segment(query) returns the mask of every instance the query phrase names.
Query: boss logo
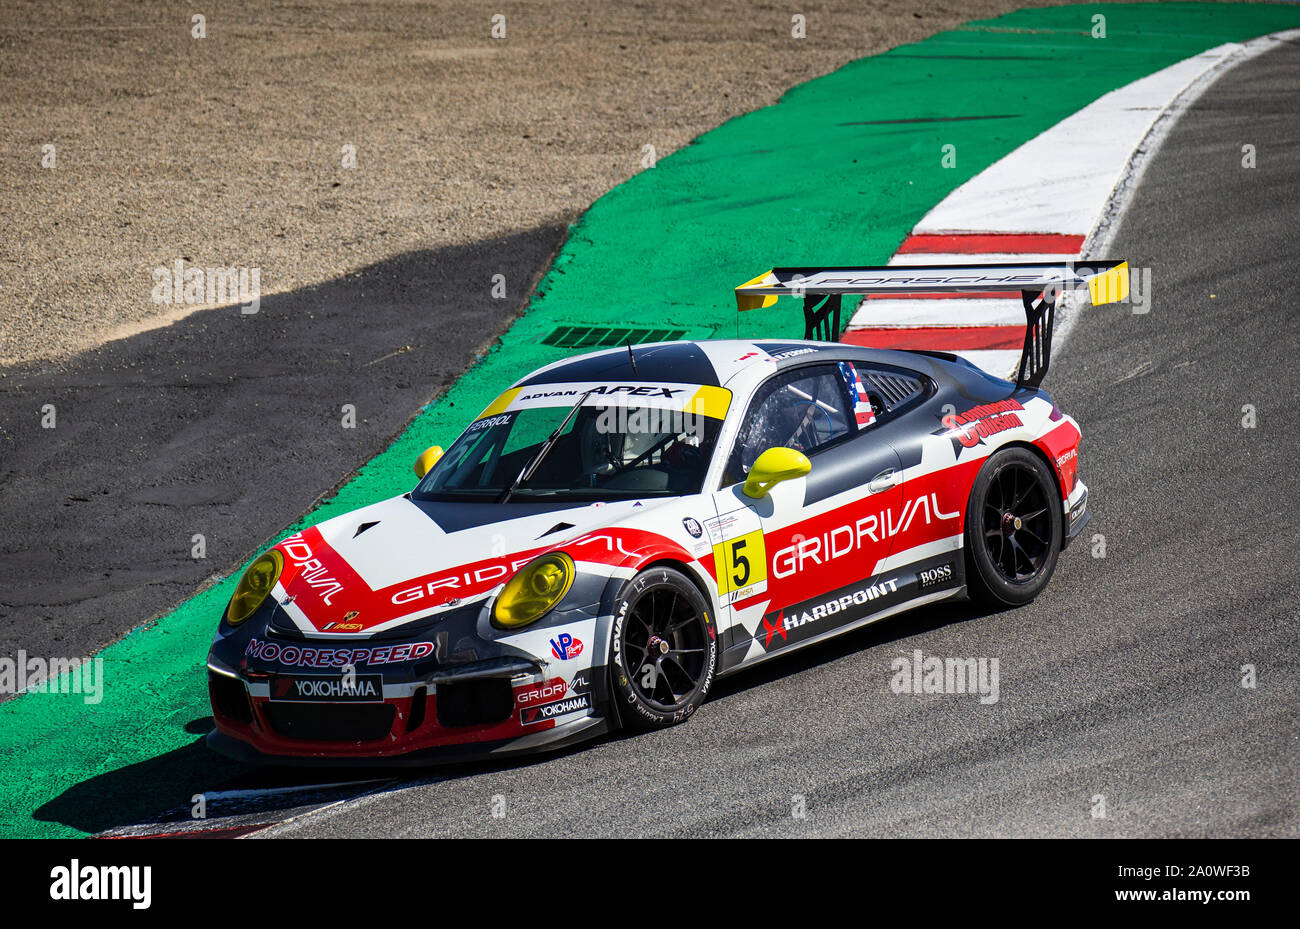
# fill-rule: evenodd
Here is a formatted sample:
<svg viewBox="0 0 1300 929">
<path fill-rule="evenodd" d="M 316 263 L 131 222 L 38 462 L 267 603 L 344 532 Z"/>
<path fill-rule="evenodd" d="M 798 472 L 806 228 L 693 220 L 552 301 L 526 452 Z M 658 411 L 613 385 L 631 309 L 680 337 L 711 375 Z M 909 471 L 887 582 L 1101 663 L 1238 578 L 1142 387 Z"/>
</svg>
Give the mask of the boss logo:
<svg viewBox="0 0 1300 929">
<path fill-rule="evenodd" d="M 919 572 L 919 588 L 924 589 L 951 581 L 954 576 L 953 565 L 949 563 Z"/>
</svg>

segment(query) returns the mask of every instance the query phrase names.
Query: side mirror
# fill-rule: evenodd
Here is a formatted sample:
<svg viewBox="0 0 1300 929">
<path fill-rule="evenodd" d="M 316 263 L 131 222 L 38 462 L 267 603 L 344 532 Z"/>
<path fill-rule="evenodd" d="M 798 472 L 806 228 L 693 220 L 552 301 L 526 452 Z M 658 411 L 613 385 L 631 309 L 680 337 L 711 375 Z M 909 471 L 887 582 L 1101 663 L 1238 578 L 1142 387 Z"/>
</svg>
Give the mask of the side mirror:
<svg viewBox="0 0 1300 929">
<path fill-rule="evenodd" d="M 754 463 L 742 489 L 743 493 L 750 498 L 759 499 L 767 495 L 774 486 L 784 481 L 807 475 L 811 469 L 811 462 L 804 454 L 796 450 L 784 447 L 772 447 L 763 452 Z"/>
<path fill-rule="evenodd" d="M 422 479 L 433 467 L 444 453 L 442 447 L 434 445 L 425 450 L 416 460 L 414 464 L 414 470 L 417 476 Z"/>
</svg>

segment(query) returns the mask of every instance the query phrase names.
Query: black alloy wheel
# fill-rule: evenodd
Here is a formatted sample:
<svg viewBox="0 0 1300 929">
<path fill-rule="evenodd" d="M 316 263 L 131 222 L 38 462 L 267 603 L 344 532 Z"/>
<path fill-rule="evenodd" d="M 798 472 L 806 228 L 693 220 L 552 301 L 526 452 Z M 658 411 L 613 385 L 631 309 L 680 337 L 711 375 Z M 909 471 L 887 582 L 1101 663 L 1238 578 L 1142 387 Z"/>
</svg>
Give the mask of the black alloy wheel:
<svg viewBox="0 0 1300 929">
<path fill-rule="evenodd" d="M 616 601 L 611 653 L 612 684 L 623 721 L 637 728 L 658 728 L 682 722 L 702 703 L 712 685 L 717 660 L 716 629 L 709 605 L 689 578 L 674 568 L 654 567 L 638 575 L 627 584 Z"/>
<path fill-rule="evenodd" d="M 1042 459 L 1023 447 L 1011 447 L 998 452 L 985 463 L 973 486 L 967 510 L 966 533 L 968 586 L 973 597 L 998 604 L 1017 605 L 1031 601 L 1045 588 L 1054 570 L 1060 552 L 1062 528 L 1062 506 L 1055 480 Z"/>
</svg>

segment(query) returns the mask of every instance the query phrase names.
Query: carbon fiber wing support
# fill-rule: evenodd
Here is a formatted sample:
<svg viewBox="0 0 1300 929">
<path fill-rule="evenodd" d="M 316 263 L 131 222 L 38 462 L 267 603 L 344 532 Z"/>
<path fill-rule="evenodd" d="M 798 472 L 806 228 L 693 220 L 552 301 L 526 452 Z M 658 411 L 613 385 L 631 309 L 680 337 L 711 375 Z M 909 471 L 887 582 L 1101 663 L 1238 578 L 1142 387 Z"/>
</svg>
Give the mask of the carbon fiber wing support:
<svg viewBox="0 0 1300 929">
<path fill-rule="evenodd" d="M 1050 287 L 1042 292 L 1022 291 L 1021 295 L 1026 315 L 1026 332 L 1015 386 L 1037 388 L 1045 377 L 1050 361 L 1054 322 L 1059 293 L 1056 288 Z"/>
<path fill-rule="evenodd" d="M 837 341 L 842 330 L 841 323 L 842 294 L 805 294 L 804 301 L 805 332 L 803 338 L 808 340 Z"/>
</svg>

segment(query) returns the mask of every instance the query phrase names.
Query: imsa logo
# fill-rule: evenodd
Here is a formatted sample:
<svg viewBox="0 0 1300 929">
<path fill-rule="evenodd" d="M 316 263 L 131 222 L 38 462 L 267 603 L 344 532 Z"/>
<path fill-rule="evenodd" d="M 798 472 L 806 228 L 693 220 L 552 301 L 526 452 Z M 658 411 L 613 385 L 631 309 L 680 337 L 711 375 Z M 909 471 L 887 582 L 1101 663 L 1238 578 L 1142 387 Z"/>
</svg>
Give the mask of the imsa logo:
<svg viewBox="0 0 1300 929">
<path fill-rule="evenodd" d="M 344 615 L 342 621 L 338 622 L 331 622 L 322 627 L 322 631 L 334 631 L 338 632 L 351 631 L 358 631 L 363 628 L 362 624 L 355 621 L 359 615 L 359 611 L 355 610 L 351 610 Z"/>
</svg>

